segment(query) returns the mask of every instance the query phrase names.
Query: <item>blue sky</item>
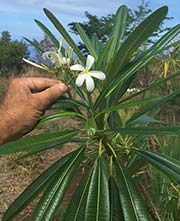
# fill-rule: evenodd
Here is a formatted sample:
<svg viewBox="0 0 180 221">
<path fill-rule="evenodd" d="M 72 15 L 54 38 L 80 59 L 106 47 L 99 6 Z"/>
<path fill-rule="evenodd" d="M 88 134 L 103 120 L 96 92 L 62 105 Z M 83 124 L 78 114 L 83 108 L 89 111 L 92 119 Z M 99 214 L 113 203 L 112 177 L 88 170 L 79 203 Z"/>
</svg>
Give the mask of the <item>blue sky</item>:
<svg viewBox="0 0 180 221">
<path fill-rule="evenodd" d="M 0 0 L 0 32 L 7 30 L 10 32 L 13 39 L 22 39 L 22 37 L 26 37 L 30 39 L 34 38 L 39 40 L 43 38 L 43 35 L 41 31 L 34 22 L 34 19 L 38 19 L 45 24 L 57 35 L 55 30 L 44 14 L 42 10 L 43 8 L 47 8 L 55 14 L 61 22 L 63 24 L 66 26 L 69 22 L 75 21 L 80 22 L 85 20 L 84 12 L 87 11 L 100 17 L 115 12 L 120 5 L 125 4 L 129 7 L 133 9 L 141 4 L 141 0 Z M 173 16 L 175 18 L 171 21 L 165 24 L 169 26 L 172 26 L 180 22 L 180 0 L 151 0 L 150 6 L 154 10 L 161 6 L 165 5 L 169 5 L 169 16 Z"/>
</svg>

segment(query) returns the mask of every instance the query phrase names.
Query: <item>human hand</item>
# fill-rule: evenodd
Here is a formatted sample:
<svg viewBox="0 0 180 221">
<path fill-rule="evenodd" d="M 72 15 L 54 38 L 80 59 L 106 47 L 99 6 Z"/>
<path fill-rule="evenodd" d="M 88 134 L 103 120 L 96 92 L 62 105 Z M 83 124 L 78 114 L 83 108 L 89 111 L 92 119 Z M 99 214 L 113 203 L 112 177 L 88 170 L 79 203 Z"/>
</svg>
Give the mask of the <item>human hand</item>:
<svg viewBox="0 0 180 221">
<path fill-rule="evenodd" d="M 44 112 L 47 107 L 54 102 L 62 95 L 68 90 L 68 87 L 60 81 L 44 78 L 33 77 L 31 78 L 17 78 L 11 81 L 7 90 L 0 105 L 0 126 L 1 130 L 0 135 L 0 145 L 7 142 L 21 137 L 28 132 L 31 131 Z M 32 93 L 32 91 L 37 91 L 37 93 Z"/>
</svg>

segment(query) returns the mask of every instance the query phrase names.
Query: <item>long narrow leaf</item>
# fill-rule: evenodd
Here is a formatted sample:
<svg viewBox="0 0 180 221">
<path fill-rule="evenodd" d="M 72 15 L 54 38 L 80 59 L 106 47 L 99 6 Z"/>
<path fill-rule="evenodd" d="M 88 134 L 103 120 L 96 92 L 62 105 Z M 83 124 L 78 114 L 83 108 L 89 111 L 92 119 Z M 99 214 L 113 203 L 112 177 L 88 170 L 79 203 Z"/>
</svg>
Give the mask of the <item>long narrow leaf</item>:
<svg viewBox="0 0 180 221">
<path fill-rule="evenodd" d="M 119 189 L 120 198 L 123 212 L 124 216 L 124 219 L 127 221 L 150 221 L 151 219 L 146 209 L 145 204 L 144 204 L 141 196 L 135 184 L 132 179 L 127 172 L 125 168 L 123 168 L 121 164 L 116 160 L 115 163 L 116 172 L 117 176 L 117 182 Z"/>
<path fill-rule="evenodd" d="M 126 21 L 128 12 L 128 8 L 124 5 L 117 10 L 117 12 L 115 18 L 115 25 L 112 32 L 111 36 L 112 42 L 111 47 L 108 54 L 108 61 L 115 55 L 119 48 L 121 44 L 122 40 L 123 39 L 126 27 Z"/>
<path fill-rule="evenodd" d="M 127 39 L 119 50 L 113 62 L 110 71 L 109 69 L 109 73 L 114 74 L 118 73 L 124 64 L 132 55 L 137 48 L 157 29 L 161 23 L 165 18 L 168 11 L 168 8 L 165 6 L 158 9 L 145 19 L 132 33 Z"/>
<path fill-rule="evenodd" d="M 110 216 L 110 221 L 124 221 L 123 212 L 121 206 L 120 198 L 119 196 L 119 192 L 116 182 L 112 176 L 109 179 L 109 185 L 110 201 L 110 209 L 111 207 Z"/>
<path fill-rule="evenodd" d="M 40 126 L 45 124 L 51 121 L 53 121 L 61 118 L 68 117 L 77 117 L 81 119 L 84 119 L 83 115 L 79 114 L 75 112 L 60 112 L 58 113 L 52 114 L 48 116 L 43 117 L 40 121 L 39 121 L 37 126 Z"/>
<path fill-rule="evenodd" d="M 86 34 L 83 29 L 79 23 L 76 23 L 76 28 L 80 36 L 83 41 L 83 42 L 87 48 L 89 52 L 93 57 L 94 55 L 95 60 L 97 60 L 97 54 L 91 43 L 90 39 L 89 38 Z"/>
<path fill-rule="evenodd" d="M 171 127 L 142 127 L 128 128 L 124 128 L 114 129 L 103 131 L 106 133 L 111 133 L 113 132 L 122 134 L 137 135 L 152 135 L 156 134 L 163 135 L 170 135 L 174 136 L 176 135 L 180 135 L 180 126 L 173 126 Z"/>
<path fill-rule="evenodd" d="M 158 52 L 164 48 L 180 31 L 180 25 L 178 25 L 173 28 L 158 41 L 147 51 L 144 53 L 139 57 L 133 61 L 124 69 L 119 73 L 110 81 L 108 81 L 108 84 L 104 88 L 97 99 L 94 106 L 96 110 L 105 100 L 104 97 L 106 97 L 107 98 L 121 83 L 122 82 L 132 76 L 135 72 L 141 68 L 155 56 L 157 52 Z"/>
<path fill-rule="evenodd" d="M 78 57 L 82 62 L 84 65 L 85 63 L 85 58 L 79 49 L 76 45 L 73 40 L 62 25 L 58 20 L 48 9 L 44 8 L 44 12 L 49 19 L 60 33 L 71 47 L 72 47 Z"/>
<path fill-rule="evenodd" d="M 75 156 L 69 160 L 63 172 L 64 173 L 59 173 L 54 177 L 46 190 L 44 194 L 41 198 L 32 216 L 33 220 L 39 221 L 43 220 L 41 221 L 47 220 L 45 221 L 51 220 L 53 214 L 56 208 L 59 204 L 63 198 L 71 181 L 81 162 L 82 162 L 85 148 L 81 146 L 76 152 Z"/>
<path fill-rule="evenodd" d="M 94 168 L 91 178 L 90 183 L 86 204 L 85 217 L 84 221 L 101 221 L 99 220 L 105 221 L 109 221 L 110 215 L 109 194 L 108 185 L 108 181 L 104 170 L 105 170 L 101 156 L 96 162 Z"/>
<path fill-rule="evenodd" d="M 55 104 L 54 104 L 50 107 L 48 108 L 51 109 L 57 109 L 66 110 L 70 109 L 72 110 L 78 107 L 85 109 L 89 108 L 89 107 L 85 102 L 84 100 L 76 100 L 62 96 L 61 98 L 57 100 Z"/>
<path fill-rule="evenodd" d="M 3 145 L 0 149 L 0 155 L 10 154 L 20 152 L 28 152 L 42 150 L 42 148 L 45 149 L 51 148 L 64 143 L 68 142 L 70 138 L 71 138 L 78 134 L 78 130 L 65 130 L 67 131 L 54 132 L 43 134 L 25 137 L 16 141 L 11 142 Z"/>
<path fill-rule="evenodd" d="M 96 52 L 97 56 L 100 57 L 102 53 L 104 46 L 102 42 L 100 41 L 96 35 L 92 35 L 94 36 L 91 36 L 91 42 L 92 46 Z"/>
<path fill-rule="evenodd" d="M 170 100 L 174 97 L 180 94 L 180 89 L 177 89 L 177 90 L 168 95 L 161 98 L 153 102 L 146 106 L 136 113 L 127 121 L 127 125 L 141 116 L 146 113 L 146 112 L 151 110 Z"/>
<path fill-rule="evenodd" d="M 98 58 L 96 68 L 99 69 L 104 61 L 105 60 L 106 60 L 108 53 L 111 47 L 112 41 L 112 39 L 109 39 L 103 50 L 101 54 Z"/>
<path fill-rule="evenodd" d="M 59 42 L 49 29 L 42 23 L 39 21 L 35 19 L 34 21 L 36 22 L 36 23 L 45 34 L 46 35 L 47 35 L 54 44 L 58 50 L 59 48 Z"/>
<path fill-rule="evenodd" d="M 85 218 L 85 212 L 87 197 L 88 192 L 89 188 L 89 182 L 92 174 L 92 170 L 88 172 L 87 173 L 83 178 L 74 194 L 73 195 L 71 202 L 70 202 L 65 215 L 64 221 L 71 221 L 84 220 Z"/>
<path fill-rule="evenodd" d="M 120 101 L 123 102 L 133 98 L 137 96 L 146 92 L 147 91 L 148 91 L 157 86 L 167 82 L 168 81 L 179 76 L 180 76 L 180 72 L 175 72 L 177 73 L 172 74 L 169 76 L 165 78 L 158 81 L 156 81 L 147 87 L 146 87 L 138 92 L 136 93 L 131 94 L 133 95 L 128 96 Z"/>
<path fill-rule="evenodd" d="M 162 156 L 158 154 L 147 151 L 139 150 L 133 150 L 136 154 L 142 158 L 150 163 L 164 174 L 169 178 L 179 184 L 180 184 L 180 163 L 173 159 L 169 157 Z"/>
<path fill-rule="evenodd" d="M 36 42 L 32 41 L 25 37 L 24 38 L 25 40 L 33 46 L 41 53 L 45 52 L 44 51 Z"/>
<path fill-rule="evenodd" d="M 3 217 L 3 220 L 11 220 L 33 200 L 44 188 L 56 172 L 60 173 L 61 168 L 63 168 L 66 162 L 70 161 L 69 160 L 74 158 L 76 151 L 74 151 L 57 161 L 45 171 L 29 185 L 17 199 L 13 202 L 5 213 Z"/>
<path fill-rule="evenodd" d="M 98 113 L 98 115 L 101 114 L 108 112 L 115 111 L 122 109 L 130 108 L 133 107 L 141 105 L 148 103 L 153 100 L 154 100 L 154 97 L 149 97 L 145 98 L 137 100 L 127 103 L 119 103 L 116 105 L 115 105 L 103 110 L 102 112 Z"/>
</svg>

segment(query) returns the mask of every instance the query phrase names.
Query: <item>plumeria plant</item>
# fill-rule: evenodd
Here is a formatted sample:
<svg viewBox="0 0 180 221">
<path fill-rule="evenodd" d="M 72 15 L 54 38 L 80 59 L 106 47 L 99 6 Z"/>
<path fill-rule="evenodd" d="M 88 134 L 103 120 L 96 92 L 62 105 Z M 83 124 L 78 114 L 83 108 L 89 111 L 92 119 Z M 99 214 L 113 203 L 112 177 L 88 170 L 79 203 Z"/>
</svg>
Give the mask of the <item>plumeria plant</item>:
<svg viewBox="0 0 180 221">
<path fill-rule="evenodd" d="M 172 98 L 180 94 L 180 88 L 170 94 L 159 97 L 152 96 L 144 97 L 145 93 L 178 76 L 179 72 L 170 74 L 166 78 L 159 79 L 147 87 L 139 89 L 129 94 L 129 90 L 138 70 L 164 50 L 171 47 L 171 42 L 180 32 L 180 24 L 173 27 L 153 45 L 145 51 L 140 51 L 141 47 L 158 27 L 166 16 L 168 9 L 165 5 L 158 9 L 143 21 L 129 36 L 125 37 L 126 23 L 128 8 L 123 5 L 117 10 L 114 27 L 111 36 L 104 46 L 95 35 L 91 40 L 78 23 L 76 27 L 79 34 L 88 51 L 87 58 L 83 55 L 73 40 L 58 20 L 48 9 L 44 9 L 45 14 L 49 19 L 63 38 L 60 42 L 46 26 L 39 21 L 35 20 L 38 25 L 51 40 L 56 48 L 45 52 L 33 43 L 39 50 L 45 60 L 44 64 L 37 64 L 24 59 L 28 63 L 55 75 L 58 79 L 70 85 L 71 89 L 66 96 L 60 98 L 52 107 L 56 112 L 42 118 L 37 126 L 42 125 L 54 120 L 67 117 L 75 119 L 79 122 L 80 127 L 36 135 L 24 137 L 16 141 L 6 144 L 0 148 L 0 155 L 10 154 L 20 152 L 25 152 L 24 157 L 53 148 L 62 148 L 63 144 L 70 142 L 80 144 L 78 148 L 59 159 L 30 184 L 18 198 L 12 203 L 3 216 L 3 220 L 12 220 L 35 198 L 41 193 L 41 197 L 32 214 L 32 221 L 53 220 L 53 216 L 56 210 L 62 203 L 69 186 L 81 167 L 84 171 L 79 178 L 79 184 L 71 199 L 63 216 L 58 220 L 73 221 L 118 221 L 122 220 L 129 221 L 147 221 L 156 219 L 155 215 L 159 212 L 153 207 L 149 209 L 149 205 L 153 203 L 144 191 L 148 186 L 144 187 L 143 192 L 139 184 L 143 182 L 144 166 L 150 164 L 160 171 L 165 178 L 170 180 L 175 188 L 179 190 L 180 178 L 180 162 L 168 156 L 164 156 L 152 151 L 148 144 L 149 136 L 153 135 L 178 136 L 180 132 L 180 126 L 172 126 L 157 119 L 158 107 Z M 129 111 L 133 108 L 135 112 Z M 46 64 L 47 59 L 50 65 Z"/>
</svg>

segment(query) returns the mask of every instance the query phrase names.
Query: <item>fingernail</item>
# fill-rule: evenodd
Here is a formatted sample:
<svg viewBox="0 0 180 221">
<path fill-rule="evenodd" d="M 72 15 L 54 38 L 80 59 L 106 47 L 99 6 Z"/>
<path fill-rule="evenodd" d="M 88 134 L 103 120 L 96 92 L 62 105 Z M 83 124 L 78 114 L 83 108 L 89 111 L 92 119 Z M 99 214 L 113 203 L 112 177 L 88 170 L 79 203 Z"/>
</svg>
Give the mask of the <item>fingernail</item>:
<svg viewBox="0 0 180 221">
<path fill-rule="evenodd" d="M 68 86 L 66 84 L 62 83 L 59 84 L 61 90 L 65 92 L 68 90 Z"/>
</svg>

